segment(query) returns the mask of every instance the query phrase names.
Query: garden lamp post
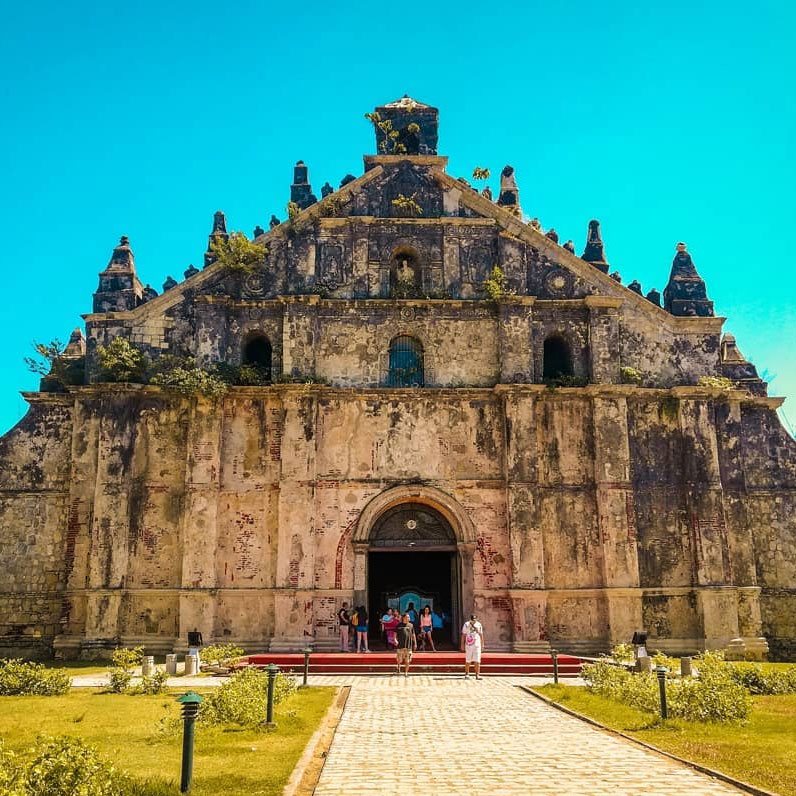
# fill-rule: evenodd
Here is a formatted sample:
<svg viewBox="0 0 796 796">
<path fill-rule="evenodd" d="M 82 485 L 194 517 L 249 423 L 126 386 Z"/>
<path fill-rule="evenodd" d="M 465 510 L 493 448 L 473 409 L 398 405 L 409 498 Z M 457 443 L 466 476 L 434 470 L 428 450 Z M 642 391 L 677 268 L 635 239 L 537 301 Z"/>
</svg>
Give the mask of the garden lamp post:
<svg viewBox="0 0 796 796">
<path fill-rule="evenodd" d="M 552 660 L 553 670 L 554 683 L 558 685 L 559 678 L 558 651 L 559 650 L 551 648 L 550 652 Z"/>
<path fill-rule="evenodd" d="M 275 727 L 276 725 L 273 719 L 274 695 L 275 682 L 276 677 L 280 670 L 277 665 L 270 663 L 267 668 L 268 679 L 267 692 L 267 700 L 266 723 L 266 727 Z"/>
<path fill-rule="evenodd" d="M 310 655 L 312 651 L 312 647 L 306 647 L 303 651 L 304 655 L 304 659 L 303 678 L 302 687 L 308 687 L 308 679 L 310 660 Z"/>
<path fill-rule="evenodd" d="M 192 776 L 195 729 L 195 722 L 199 712 L 199 705 L 204 699 L 198 694 L 190 690 L 176 700 L 182 705 L 182 714 L 184 723 L 180 793 L 186 793 L 190 790 Z"/>
<path fill-rule="evenodd" d="M 655 670 L 657 675 L 660 694 L 660 704 L 661 716 L 664 720 L 668 718 L 668 711 L 666 695 L 666 679 L 667 669 L 663 666 L 658 666 Z"/>
</svg>

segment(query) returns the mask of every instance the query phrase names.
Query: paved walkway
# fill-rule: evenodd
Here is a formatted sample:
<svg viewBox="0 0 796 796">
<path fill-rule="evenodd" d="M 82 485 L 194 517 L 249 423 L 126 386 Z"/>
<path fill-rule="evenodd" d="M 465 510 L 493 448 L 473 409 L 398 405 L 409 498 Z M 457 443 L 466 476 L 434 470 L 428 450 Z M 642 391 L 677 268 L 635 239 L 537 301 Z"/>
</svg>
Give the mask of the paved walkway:
<svg viewBox="0 0 796 796">
<path fill-rule="evenodd" d="M 492 796 L 542 794 L 591 796 L 647 793 L 696 796 L 741 793 L 737 789 L 617 737 L 598 730 L 539 701 L 516 686 L 519 681 L 528 684 L 530 678 L 488 678 L 478 681 L 441 675 L 421 675 L 408 678 L 356 677 L 314 796 L 358 796 L 362 794 L 386 794 L 390 796 L 413 793 L 447 796 L 488 794 Z M 334 679 L 317 677 L 318 684 Z M 401 763 L 385 762 L 398 757 Z"/>
</svg>

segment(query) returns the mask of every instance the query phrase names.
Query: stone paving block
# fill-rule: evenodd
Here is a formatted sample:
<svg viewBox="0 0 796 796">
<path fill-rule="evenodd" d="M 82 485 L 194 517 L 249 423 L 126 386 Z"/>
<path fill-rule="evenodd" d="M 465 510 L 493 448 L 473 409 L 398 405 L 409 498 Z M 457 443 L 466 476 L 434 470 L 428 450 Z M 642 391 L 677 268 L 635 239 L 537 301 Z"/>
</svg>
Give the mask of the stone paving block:
<svg viewBox="0 0 796 796">
<path fill-rule="evenodd" d="M 592 796 L 639 793 L 655 782 L 655 791 L 670 796 L 713 796 L 741 793 L 736 788 L 588 725 L 532 698 L 516 686 L 529 683 L 528 678 L 489 678 L 481 681 L 421 676 L 407 678 L 347 677 L 353 687 L 315 792 L 316 796 L 351 796 L 398 793 L 405 791 L 455 796 L 487 793 L 491 796 L 586 794 Z M 380 764 L 386 749 L 397 750 L 408 759 L 407 769 Z M 311 682 L 319 685 L 346 678 L 328 678 L 312 677 Z M 352 765 L 352 753 L 361 762 Z"/>
</svg>

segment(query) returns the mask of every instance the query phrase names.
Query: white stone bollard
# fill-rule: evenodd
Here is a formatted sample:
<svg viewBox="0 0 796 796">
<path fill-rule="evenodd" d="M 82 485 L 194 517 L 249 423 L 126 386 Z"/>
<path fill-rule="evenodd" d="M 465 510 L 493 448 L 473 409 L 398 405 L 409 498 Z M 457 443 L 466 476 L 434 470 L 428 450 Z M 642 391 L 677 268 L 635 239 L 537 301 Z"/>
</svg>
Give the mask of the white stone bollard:
<svg viewBox="0 0 796 796">
<path fill-rule="evenodd" d="M 166 654 L 166 672 L 172 676 L 176 676 L 177 672 L 177 654 Z"/>
<path fill-rule="evenodd" d="M 641 672 L 651 672 L 653 667 L 652 666 L 652 658 L 647 656 L 643 656 L 638 658 L 637 663 L 638 670 Z"/>
<path fill-rule="evenodd" d="M 184 672 L 186 676 L 196 675 L 198 672 L 198 657 L 194 655 L 186 655 L 185 660 L 185 672 Z"/>
<path fill-rule="evenodd" d="M 142 659 L 142 676 L 151 676 L 155 673 L 155 669 L 154 656 L 144 656 Z"/>
<path fill-rule="evenodd" d="M 680 661 L 681 677 L 688 677 L 692 676 L 692 661 L 691 657 L 683 656 L 685 657 L 681 657 Z"/>
</svg>

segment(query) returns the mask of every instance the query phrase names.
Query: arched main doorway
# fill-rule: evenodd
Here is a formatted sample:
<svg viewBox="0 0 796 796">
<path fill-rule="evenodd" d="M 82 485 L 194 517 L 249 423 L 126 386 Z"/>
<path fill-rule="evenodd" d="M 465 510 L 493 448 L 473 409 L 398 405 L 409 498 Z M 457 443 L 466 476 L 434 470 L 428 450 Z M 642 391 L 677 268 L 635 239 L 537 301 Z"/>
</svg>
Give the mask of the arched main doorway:
<svg viewBox="0 0 796 796">
<path fill-rule="evenodd" d="M 373 641 L 378 642 L 380 634 L 379 618 L 388 607 L 405 611 L 411 606 L 419 611 L 428 604 L 443 624 L 435 632 L 435 639 L 444 646 L 456 643 L 459 637 L 456 632 L 461 616 L 461 562 L 456 534 L 448 519 L 439 511 L 428 504 L 406 500 L 388 508 L 376 518 L 368 535 L 367 564 L 367 605 L 370 618 L 370 634 Z"/>
</svg>

